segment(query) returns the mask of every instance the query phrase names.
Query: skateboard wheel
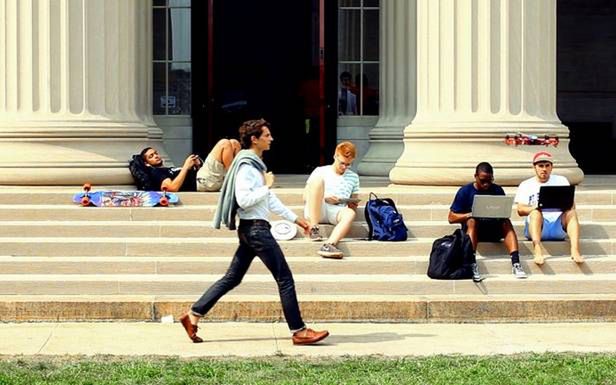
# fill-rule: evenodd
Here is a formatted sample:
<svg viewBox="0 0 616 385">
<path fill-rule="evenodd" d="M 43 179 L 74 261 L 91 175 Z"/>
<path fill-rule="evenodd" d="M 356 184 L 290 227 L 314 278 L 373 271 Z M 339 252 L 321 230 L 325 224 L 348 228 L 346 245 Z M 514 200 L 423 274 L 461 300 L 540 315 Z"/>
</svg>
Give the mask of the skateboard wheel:
<svg viewBox="0 0 616 385">
<path fill-rule="evenodd" d="M 166 206 L 164 207 L 168 206 L 169 202 L 168 198 L 164 197 L 163 197 L 159 200 L 159 204 L 162 206 Z"/>
<path fill-rule="evenodd" d="M 86 196 L 82 197 L 82 198 L 80 202 L 82 206 L 88 206 L 90 203 L 90 198 Z"/>
<path fill-rule="evenodd" d="M 91 184 L 89 183 L 87 183 L 83 185 L 83 189 L 86 191 L 90 191 L 91 189 Z"/>
</svg>

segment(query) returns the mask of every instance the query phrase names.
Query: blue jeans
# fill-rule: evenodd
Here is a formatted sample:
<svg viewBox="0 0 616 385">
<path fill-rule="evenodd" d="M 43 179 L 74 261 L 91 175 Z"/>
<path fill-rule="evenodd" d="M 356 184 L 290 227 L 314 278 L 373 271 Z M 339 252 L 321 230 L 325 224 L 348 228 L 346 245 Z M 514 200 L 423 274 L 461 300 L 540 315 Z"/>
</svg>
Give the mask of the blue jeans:
<svg viewBox="0 0 616 385">
<path fill-rule="evenodd" d="M 292 273 L 278 244 L 271 234 L 269 222 L 263 220 L 241 220 L 237 231 L 240 243 L 225 275 L 208 289 L 197 302 L 192 305 L 191 310 L 195 315 L 204 316 L 213 307 L 222 296 L 240 284 L 255 256 L 259 257 L 272 274 L 277 283 L 284 315 L 290 330 L 299 330 L 305 327 L 298 304 Z"/>
</svg>

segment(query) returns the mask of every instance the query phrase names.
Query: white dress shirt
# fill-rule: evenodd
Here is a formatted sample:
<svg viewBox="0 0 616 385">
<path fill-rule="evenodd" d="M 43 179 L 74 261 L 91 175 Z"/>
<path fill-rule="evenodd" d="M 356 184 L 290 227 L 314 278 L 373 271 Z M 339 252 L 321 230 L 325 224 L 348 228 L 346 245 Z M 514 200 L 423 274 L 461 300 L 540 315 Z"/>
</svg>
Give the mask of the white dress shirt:
<svg viewBox="0 0 616 385">
<path fill-rule="evenodd" d="M 235 182 L 235 196 L 239 207 L 237 211 L 240 219 L 259 219 L 269 221 L 269 215 L 271 211 L 294 223 L 298 216 L 281 203 L 278 197 L 264 183 L 264 178 L 263 174 L 249 164 L 244 164 L 238 169 Z"/>
</svg>

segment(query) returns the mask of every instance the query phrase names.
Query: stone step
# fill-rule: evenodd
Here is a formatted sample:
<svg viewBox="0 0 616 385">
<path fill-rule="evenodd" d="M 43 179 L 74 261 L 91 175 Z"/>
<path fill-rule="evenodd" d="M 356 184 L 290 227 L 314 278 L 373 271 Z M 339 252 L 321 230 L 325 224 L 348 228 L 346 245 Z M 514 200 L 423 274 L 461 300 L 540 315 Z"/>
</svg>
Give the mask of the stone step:
<svg viewBox="0 0 616 385">
<path fill-rule="evenodd" d="M 219 229 L 214 229 L 210 221 L 169 221 L 4 221 L 0 221 L 0 238 L 29 237 L 71 237 L 75 238 L 84 237 L 148 237 L 152 238 L 183 237 L 237 237 L 236 232 L 225 228 Z M 433 221 L 406 221 L 410 238 L 430 238 L 435 239 L 446 234 L 451 234 L 459 225 Z M 616 238 L 616 222 L 582 222 L 581 237 L 588 239 L 599 239 Z M 348 238 L 368 238 L 368 225 L 364 222 L 354 222 Z M 326 238 L 333 230 L 333 225 L 320 225 L 320 232 Z M 520 221 L 514 221 L 514 227 L 519 237 L 523 237 L 524 224 Z M 302 231 L 298 228 L 297 238 L 305 237 Z"/>
<path fill-rule="evenodd" d="M 177 221 L 181 220 L 192 221 L 211 221 L 214 215 L 215 207 L 205 205 L 144 208 L 112 208 L 82 207 L 74 205 L 22 205 L 0 205 L 0 217 L 4 221 L 118 221 Z M 446 222 L 449 209 L 449 205 L 399 205 L 399 209 L 406 221 L 433 221 Z M 616 217 L 616 205 L 578 205 L 577 210 L 580 221 L 596 221 L 601 222 L 614 221 Z M 298 215 L 303 216 L 303 206 L 295 205 L 288 207 Z M 363 207 L 360 207 L 357 213 L 357 218 L 362 221 L 364 217 Z M 517 221 L 522 220 L 513 209 L 511 219 Z M 271 219 L 279 219 L 276 215 Z"/>
<path fill-rule="evenodd" d="M 448 323 L 491 322 L 545 322 L 616 321 L 616 294 L 556 294 L 534 295 L 521 294 L 513 295 L 420 295 L 388 296 L 372 295 L 324 296 L 307 294 L 298 296 L 303 317 L 306 322 L 330 321 L 395 322 L 444 322 Z M 56 321 L 158 321 L 162 316 L 172 315 L 177 319 L 196 300 L 195 296 L 141 296 L 137 295 L 91 296 L 86 295 L 66 296 L 32 296 L 13 295 L 0 297 L 0 318 L 5 322 Z M 207 331 L 207 321 L 241 321 L 284 322 L 278 295 L 258 296 L 228 294 L 223 297 L 208 315 L 202 324 Z"/>
<path fill-rule="evenodd" d="M 231 256 L 237 247 L 237 239 L 231 237 L 219 238 L 95 238 L 48 238 L 27 237 L 25 238 L 0 238 L 0 248 L 2 255 L 11 256 L 126 256 L 130 257 L 147 256 L 209 257 L 214 256 Z M 344 239 L 338 246 L 348 258 L 363 256 L 410 256 L 419 255 L 428 256 L 433 242 L 432 238 L 419 238 L 401 242 L 384 242 Z M 585 255 L 603 256 L 616 254 L 616 239 L 581 239 L 581 252 Z M 287 257 L 314 255 L 320 244 L 302 238 L 289 241 L 278 242 Z M 499 256 L 507 254 L 502 243 L 479 243 L 478 255 Z M 568 241 L 560 242 L 544 242 L 548 255 L 569 255 L 570 245 Z M 519 244 L 520 254 L 524 256 L 530 255 L 531 242 L 522 240 Z"/>
<path fill-rule="evenodd" d="M 510 274 L 492 274 L 479 284 L 466 280 L 433 280 L 424 275 L 384 274 L 303 274 L 294 276 L 295 286 L 298 294 L 341 295 L 360 295 L 366 293 L 384 295 L 448 295 L 458 294 L 482 296 L 488 294 L 616 294 L 616 274 L 585 274 L 535 275 L 527 279 L 517 279 Z M 150 274 L 122 275 L 27 274 L 2 274 L 0 278 L 0 295 L 192 295 L 197 297 L 220 278 L 220 274 L 168 274 L 164 275 Z M 233 294 L 250 295 L 277 295 L 277 286 L 270 274 L 251 274 L 244 277 L 242 284 L 233 289 Z"/>
<path fill-rule="evenodd" d="M 360 189 L 359 197 L 364 203 L 369 199 L 370 191 L 381 197 L 387 197 L 393 199 L 397 205 L 450 205 L 458 188 L 454 187 L 391 186 L 391 187 L 382 186 L 373 188 L 365 187 Z M 46 205 L 51 204 L 58 205 L 71 203 L 73 194 L 81 191 L 80 185 L 73 188 L 62 188 L 30 189 L 26 188 L 14 189 L 4 189 L 0 191 L 0 205 L 15 204 Z M 614 186 L 594 187 L 590 188 L 582 185 L 577 187 L 576 194 L 576 204 L 616 204 L 616 190 Z M 182 205 L 217 205 L 219 193 L 178 193 Z M 287 205 L 303 205 L 303 188 L 297 187 L 278 187 L 273 190 L 280 199 Z M 506 195 L 515 196 L 516 187 L 505 187 Z M 117 190 L 126 190 L 122 188 L 110 188 Z M 95 186 L 94 191 L 100 191 Z"/>
<path fill-rule="evenodd" d="M 203 274 L 222 275 L 227 269 L 232 257 L 228 256 L 202 259 L 191 257 L 8 257 L 0 257 L 0 275 L 7 274 L 49 274 L 60 275 L 64 274 L 85 275 L 96 274 L 100 275 L 141 274 L 175 275 L 180 274 Z M 321 274 L 325 275 L 348 274 L 390 274 L 425 275 L 428 267 L 428 257 L 422 256 L 389 257 L 377 256 L 370 256 L 350 258 L 339 260 L 326 259 L 315 255 L 306 257 L 288 257 L 287 261 L 295 275 L 304 274 Z M 536 266 L 528 256 L 520 261 L 529 275 L 542 274 L 550 275 L 567 274 L 616 274 L 616 259 L 612 256 L 586 256 L 586 264 L 577 265 L 568 256 L 550 257 L 542 267 Z M 482 274 L 511 274 L 511 267 L 509 257 L 486 257 L 478 256 L 477 261 Z M 268 274 L 267 269 L 259 259 L 255 258 L 247 274 Z"/>
<path fill-rule="evenodd" d="M 499 295 L 376 295 L 349 295 L 345 296 L 301 294 L 298 296 L 303 318 L 308 322 L 328 321 L 397 322 L 441 322 L 452 323 L 487 322 L 545 322 L 616 321 L 616 294 L 552 294 L 539 297 L 533 294 Z M 163 316 L 172 315 L 177 319 L 196 300 L 196 296 L 143 296 L 130 294 L 126 295 L 78 295 L 74 296 L 20 295 L 0 296 L 0 318 L 5 322 L 56 321 L 158 321 Z M 243 321 L 284 322 L 278 295 L 266 295 L 262 296 L 229 294 L 223 297 L 208 315 L 202 326 L 207 334 L 207 321 Z"/>
</svg>

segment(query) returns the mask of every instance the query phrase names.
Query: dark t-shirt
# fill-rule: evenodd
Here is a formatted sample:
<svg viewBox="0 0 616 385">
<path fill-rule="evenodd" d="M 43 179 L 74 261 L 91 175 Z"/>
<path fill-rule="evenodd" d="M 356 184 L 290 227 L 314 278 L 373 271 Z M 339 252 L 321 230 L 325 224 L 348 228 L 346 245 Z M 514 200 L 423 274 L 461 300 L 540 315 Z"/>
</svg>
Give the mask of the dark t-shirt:
<svg viewBox="0 0 616 385">
<path fill-rule="evenodd" d="M 180 172 L 181 169 L 177 168 L 161 167 L 151 168 L 150 175 L 154 184 L 160 190 L 163 181 L 168 178 L 175 179 Z M 187 174 L 185 179 L 179 191 L 196 191 L 196 171 L 191 169 Z"/>
<path fill-rule="evenodd" d="M 504 190 L 500 186 L 496 184 L 492 184 L 488 190 L 484 190 L 480 191 L 475 188 L 473 183 L 469 183 L 469 184 L 462 186 L 458 191 L 450 208 L 452 212 L 459 214 L 468 213 L 472 211 L 473 200 L 475 195 L 505 195 Z"/>
</svg>

